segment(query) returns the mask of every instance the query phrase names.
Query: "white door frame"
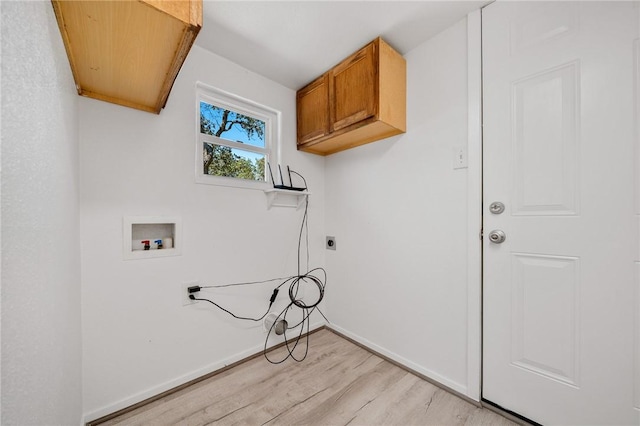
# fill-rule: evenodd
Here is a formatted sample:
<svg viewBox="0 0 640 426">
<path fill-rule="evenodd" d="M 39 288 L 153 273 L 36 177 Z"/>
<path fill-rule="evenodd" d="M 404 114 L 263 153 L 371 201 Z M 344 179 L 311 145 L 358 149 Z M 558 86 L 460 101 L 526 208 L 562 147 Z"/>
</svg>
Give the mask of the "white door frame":
<svg viewBox="0 0 640 426">
<path fill-rule="evenodd" d="M 467 281 L 468 287 L 467 292 L 468 308 L 467 331 L 467 396 L 476 401 L 481 401 L 482 344 L 482 242 L 480 237 L 482 228 L 482 88 L 481 9 L 467 14 L 468 81 L 468 132 L 467 149 L 468 153 L 467 186 Z"/>
</svg>

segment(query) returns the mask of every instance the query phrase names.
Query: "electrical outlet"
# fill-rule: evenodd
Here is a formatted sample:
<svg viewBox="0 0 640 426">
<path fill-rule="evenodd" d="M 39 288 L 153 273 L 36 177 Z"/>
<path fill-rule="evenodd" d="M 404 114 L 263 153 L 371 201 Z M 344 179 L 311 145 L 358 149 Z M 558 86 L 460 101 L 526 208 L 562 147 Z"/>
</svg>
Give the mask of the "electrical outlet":
<svg viewBox="0 0 640 426">
<path fill-rule="evenodd" d="M 192 304 L 196 303 L 196 301 L 190 299 L 189 297 L 188 288 L 192 286 L 198 286 L 200 282 L 196 281 L 191 281 L 193 282 L 186 282 L 181 284 L 180 286 L 181 298 L 181 302 L 183 306 L 191 305 Z M 197 296 L 197 292 L 196 294 L 196 298 Z"/>
<path fill-rule="evenodd" d="M 326 249 L 331 250 L 336 250 L 336 238 L 333 236 L 327 236 L 326 239 Z"/>
</svg>

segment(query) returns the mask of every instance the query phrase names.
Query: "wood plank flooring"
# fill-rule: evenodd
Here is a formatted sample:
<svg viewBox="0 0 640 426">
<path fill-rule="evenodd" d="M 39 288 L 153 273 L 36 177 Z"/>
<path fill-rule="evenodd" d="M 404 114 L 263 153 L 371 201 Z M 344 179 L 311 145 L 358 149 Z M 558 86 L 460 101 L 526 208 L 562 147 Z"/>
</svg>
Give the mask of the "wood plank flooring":
<svg viewBox="0 0 640 426">
<path fill-rule="evenodd" d="M 279 365 L 271 365 L 262 357 L 258 357 L 170 395 L 105 422 L 100 425 L 342 425 L 512 425 L 516 424 L 493 412 L 477 407 L 375 355 L 328 330 L 322 330 L 311 335 L 308 358 L 300 364 L 289 360 Z M 281 359 L 284 348 L 272 352 L 273 359 Z"/>
</svg>

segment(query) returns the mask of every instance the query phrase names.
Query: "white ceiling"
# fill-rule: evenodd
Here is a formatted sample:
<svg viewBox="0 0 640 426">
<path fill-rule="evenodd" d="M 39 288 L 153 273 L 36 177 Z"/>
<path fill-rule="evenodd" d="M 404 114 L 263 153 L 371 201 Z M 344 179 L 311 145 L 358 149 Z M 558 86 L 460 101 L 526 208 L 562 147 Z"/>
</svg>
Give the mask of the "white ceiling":
<svg viewBox="0 0 640 426">
<path fill-rule="evenodd" d="M 489 0 L 475 1 L 243 1 L 204 0 L 203 25 L 195 44 L 292 89 L 300 88 L 379 35 L 403 55 L 449 26 L 465 17 L 467 13 L 489 3 Z"/>
</svg>

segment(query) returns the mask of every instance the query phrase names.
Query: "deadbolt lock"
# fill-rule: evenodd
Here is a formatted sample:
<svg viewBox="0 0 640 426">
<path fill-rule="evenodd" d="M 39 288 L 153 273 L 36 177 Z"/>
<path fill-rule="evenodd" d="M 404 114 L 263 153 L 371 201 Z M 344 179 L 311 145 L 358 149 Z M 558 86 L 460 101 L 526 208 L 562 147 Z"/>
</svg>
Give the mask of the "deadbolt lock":
<svg viewBox="0 0 640 426">
<path fill-rule="evenodd" d="M 503 213 L 505 209 L 505 205 L 501 202 L 493 202 L 492 204 L 491 202 L 489 209 L 492 214 L 499 214 Z"/>
</svg>

